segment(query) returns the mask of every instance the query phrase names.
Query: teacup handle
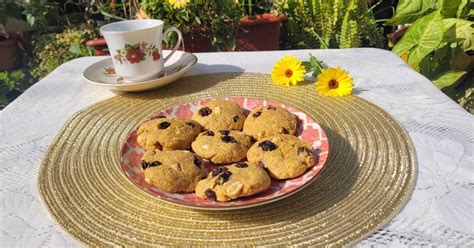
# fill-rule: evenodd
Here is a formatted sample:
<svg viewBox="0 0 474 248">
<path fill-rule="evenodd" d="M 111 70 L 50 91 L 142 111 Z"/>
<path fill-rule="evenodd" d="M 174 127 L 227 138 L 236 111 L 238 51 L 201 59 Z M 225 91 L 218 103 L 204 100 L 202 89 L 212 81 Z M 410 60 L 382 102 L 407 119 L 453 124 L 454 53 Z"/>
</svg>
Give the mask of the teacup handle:
<svg viewBox="0 0 474 248">
<path fill-rule="evenodd" d="M 177 42 L 174 46 L 170 54 L 169 54 L 164 58 L 164 62 L 166 62 L 175 52 L 181 43 L 182 39 L 182 35 L 180 31 L 175 27 L 171 27 L 167 29 L 166 29 L 163 35 L 163 40 L 166 39 L 168 33 L 171 32 L 176 32 L 178 36 L 178 38 Z"/>
</svg>

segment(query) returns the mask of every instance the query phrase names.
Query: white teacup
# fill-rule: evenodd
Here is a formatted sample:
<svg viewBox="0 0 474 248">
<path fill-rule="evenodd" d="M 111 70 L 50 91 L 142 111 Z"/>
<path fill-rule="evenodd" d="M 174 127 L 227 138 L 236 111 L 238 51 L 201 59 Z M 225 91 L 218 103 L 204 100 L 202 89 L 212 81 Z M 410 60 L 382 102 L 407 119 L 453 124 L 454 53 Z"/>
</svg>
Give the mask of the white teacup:
<svg viewBox="0 0 474 248">
<path fill-rule="evenodd" d="M 164 69 L 164 64 L 174 53 L 181 42 L 182 38 L 181 32 L 177 28 L 173 27 L 169 28 L 163 33 L 163 28 L 164 22 L 160 20 L 149 19 L 143 20 L 129 20 L 112 23 L 102 26 L 100 30 L 106 41 L 115 69 L 115 73 L 123 78 L 127 82 L 137 82 L 151 79 L 157 76 Z M 162 42 L 169 32 L 176 32 L 178 35 L 178 39 L 171 52 L 165 59 L 162 55 Z"/>
</svg>

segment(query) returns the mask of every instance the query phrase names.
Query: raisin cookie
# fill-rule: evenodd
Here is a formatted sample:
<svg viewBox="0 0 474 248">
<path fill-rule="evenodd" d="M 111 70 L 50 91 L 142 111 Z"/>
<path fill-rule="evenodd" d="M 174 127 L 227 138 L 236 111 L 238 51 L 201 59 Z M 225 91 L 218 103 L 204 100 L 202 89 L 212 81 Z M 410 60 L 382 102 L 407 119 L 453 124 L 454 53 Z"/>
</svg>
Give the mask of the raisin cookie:
<svg viewBox="0 0 474 248">
<path fill-rule="evenodd" d="M 259 165 L 267 169 L 271 177 L 275 179 L 285 179 L 297 177 L 303 174 L 306 170 L 314 165 L 315 161 L 312 146 L 308 143 L 304 142 L 292 135 L 276 135 L 278 136 L 269 137 L 256 142 L 249 150 L 247 154 L 248 161 Z"/>
<path fill-rule="evenodd" d="M 138 128 L 137 135 L 137 143 L 141 146 L 148 150 L 182 150 L 189 149 L 192 142 L 201 131 L 201 126 L 195 121 L 182 118 L 163 118 L 153 119 L 144 123 Z"/>
<path fill-rule="evenodd" d="M 197 184 L 206 174 L 206 167 L 204 162 L 196 155 L 188 151 L 169 151 L 149 150 L 144 153 L 141 162 L 141 166 L 144 171 L 145 181 L 150 184 L 164 191 L 173 193 L 178 192 L 193 192 Z"/>
<path fill-rule="evenodd" d="M 219 100 L 213 100 L 209 102 L 201 106 L 201 107 L 198 111 L 194 113 L 192 119 L 202 125 L 206 130 L 210 130 L 214 131 L 219 130 L 242 130 L 243 125 L 245 120 L 245 116 L 242 108 L 237 104 L 231 101 Z"/>
<path fill-rule="evenodd" d="M 206 131 L 198 135 L 195 141 L 191 145 L 194 152 L 203 158 L 210 160 L 213 164 L 227 164 L 243 160 L 246 156 L 248 150 L 252 144 L 251 138 L 240 131 L 226 130 L 221 130 L 219 131 Z"/>
<path fill-rule="evenodd" d="M 269 106 L 264 106 L 255 109 L 249 114 L 244 124 L 243 132 L 257 140 L 267 137 L 282 134 L 295 134 L 297 124 L 296 117 L 285 109 L 279 107 Z"/>
<path fill-rule="evenodd" d="M 219 167 L 210 172 L 206 178 L 198 182 L 196 189 L 196 195 L 200 198 L 207 199 L 213 199 L 219 201 L 227 201 L 241 197 L 250 196 L 265 191 L 270 188 L 271 180 L 267 173 L 259 166 L 245 162 L 240 162 L 235 164 L 223 167 Z"/>
</svg>

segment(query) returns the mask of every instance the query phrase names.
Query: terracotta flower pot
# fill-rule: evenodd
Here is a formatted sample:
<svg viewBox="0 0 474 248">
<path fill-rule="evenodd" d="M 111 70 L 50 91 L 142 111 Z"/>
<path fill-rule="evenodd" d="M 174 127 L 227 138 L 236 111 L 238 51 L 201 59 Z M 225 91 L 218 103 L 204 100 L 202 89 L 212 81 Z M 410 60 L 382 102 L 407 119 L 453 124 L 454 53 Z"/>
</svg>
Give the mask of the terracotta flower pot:
<svg viewBox="0 0 474 248">
<path fill-rule="evenodd" d="M 280 46 L 280 37 L 281 23 L 287 18 L 281 15 L 277 16 L 267 13 L 254 16 L 247 16 L 240 19 L 239 30 L 236 39 L 236 51 L 256 51 L 279 50 Z"/>
<path fill-rule="evenodd" d="M 105 49 L 107 49 L 107 44 L 104 38 L 97 38 L 99 39 L 91 40 L 87 41 L 86 44 L 87 47 L 93 47 L 95 56 L 98 56 L 109 55 L 109 52 Z"/>
<path fill-rule="evenodd" d="M 215 50 L 212 47 L 210 39 L 204 36 L 203 33 L 204 31 L 200 29 L 195 29 L 190 32 L 183 34 L 184 46 L 185 47 L 180 47 L 181 50 L 184 50 L 188 52 L 210 52 Z"/>
<path fill-rule="evenodd" d="M 279 50 L 281 23 L 287 18 L 284 16 L 277 16 L 267 13 L 254 16 L 247 16 L 240 19 L 239 27 L 236 39 L 236 47 L 235 51 L 256 51 Z M 209 52 L 214 50 L 209 39 L 202 35 L 204 31 L 200 29 L 196 29 L 184 35 L 185 50 L 191 52 Z M 229 51 L 232 49 L 224 49 Z"/>
<path fill-rule="evenodd" d="M 277 16 L 267 13 L 250 17 L 247 16 L 240 19 L 239 27 L 236 39 L 236 47 L 235 51 L 256 51 L 279 50 L 281 23 L 287 18 L 284 16 Z M 180 49 L 190 52 L 208 52 L 215 51 L 211 44 L 211 40 L 203 35 L 205 31 L 201 29 L 195 29 L 183 35 L 184 47 L 180 47 Z M 94 47 L 95 55 L 97 56 L 109 54 L 103 49 L 107 47 L 104 38 L 87 41 L 85 46 Z M 229 51 L 232 49 L 224 49 Z"/>
<path fill-rule="evenodd" d="M 0 41 L 0 71 L 13 69 L 18 66 L 19 59 L 18 42 L 17 35 L 14 33 L 8 33 L 10 37 L 8 39 Z"/>
</svg>

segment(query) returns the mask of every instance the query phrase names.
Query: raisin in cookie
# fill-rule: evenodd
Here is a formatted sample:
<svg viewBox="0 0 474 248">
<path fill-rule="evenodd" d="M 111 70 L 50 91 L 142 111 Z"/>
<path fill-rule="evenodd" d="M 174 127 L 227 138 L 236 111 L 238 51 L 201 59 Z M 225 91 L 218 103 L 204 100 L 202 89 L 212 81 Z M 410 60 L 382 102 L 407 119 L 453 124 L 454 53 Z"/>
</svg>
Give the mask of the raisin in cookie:
<svg viewBox="0 0 474 248">
<path fill-rule="evenodd" d="M 162 150 L 182 150 L 189 149 L 192 142 L 201 131 L 201 126 L 195 121 L 182 118 L 159 118 L 150 120 L 144 123 L 138 128 L 137 135 L 137 140 L 138 144 L 148 150 L 148 149 L 155 150 L 155 149 Z"/>
<path fill-rule="evenodd" d="M 219 167 L 208 174 L 207 178 L 199 181 L 196 187 L 196 195 L 201 198 L 206 199 L 213 199 L 219 201 L 227 201 L 241 197 L 250 196 L 267 190 L 271 184 L 271 180 L 267 173 L 259 166 L 245 162 L 240 162 L 229 166 Z"/>
<path fill-rule="evenodd" d="M 205 129 L 214 131 L 219 130 L 242 130 L 243 125 L 245 120 L 245 116 L 242 108 L 237 104 L 231 101 L 219 100 L 213 100 L 209 102 L 201 106 L 201 107 L 198 111 L 194 113 L 192 119 L 202 125 Z"/>
<path fill-rule="evenodd" d="M 246 156 L 248 150 L 252 144 L 251 138 L 240 131 L 226 130 L 222 130 L 218 131 L 206 131 L 198 135 L 195 141 L 191 145 L 194 152 L 205 159 L 209 159 L 212 163 L 219 164 L 227 164 L 243 160 Z"/>
<path fill-rule="evenodd" d="M 257 140 L 267 137 L 276 135 L 281 134 L 295 134 L 296 130 L 297 122 L 295 116 L 289 112 L 285 109 L 279 107 L 269 106 L 264 106 L 255 109 L 249 114 L 244 124 L 243 132 Z"/>
<path fill-rule="evenodd" d="M 312 146 L 308 143 L 304 142 L 292 135 L 277 135 L 279 136 L 268 137 L 257 142 L 250 148 L 247 154 L 248 161 L 259 165 L 266 168 L 272 178 L 279 179 L 285 179 L 297 177 L 303 174 L 306 170 L 314 165 L 315 161 Z"/>
<path fill-rule="evenodd" d="M 166 192 L 193 192 L 197 184 L 206 174 L 205 163 L 196 155 L 188 151 L 169 151 L 149 150 L 144 153 L 141 162 L 142 168 L 144 171 L 145 181 L 150 184 Z"/>
</svg>

